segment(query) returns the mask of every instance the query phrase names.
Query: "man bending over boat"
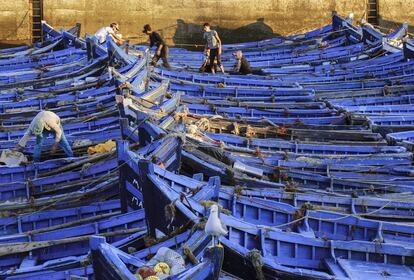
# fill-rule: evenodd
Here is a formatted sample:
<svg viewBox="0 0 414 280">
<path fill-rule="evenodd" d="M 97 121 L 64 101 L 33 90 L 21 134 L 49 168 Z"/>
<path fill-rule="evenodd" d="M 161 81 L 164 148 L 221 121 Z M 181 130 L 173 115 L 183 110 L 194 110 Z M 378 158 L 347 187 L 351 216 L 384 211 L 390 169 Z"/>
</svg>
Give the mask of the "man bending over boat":
<svg viewBox="0 0 414 280">
<path fill-rule="evenodd" d="M 252 74 L 252 71 L 249 63 L 245 57 L 243 55 L 242 51 L 238 50 L 240 51 L 235 52 L 234 55 L 236 59 L 236 63 L 234 67 L 234 71 L 238 74 L 246 75 L 251 74 Z"/>
<path fill-rule="evenodd" d="M 55 134 L 55 142 L 52 147 L 51 152 L 53 154 L 56 152 L 58 145 L 61 147 L 68 157 L 73 157 L 73 153 L 69 144 L 64 134 L 63 129 L 61 123 L 60 117 L 54 113 L 50 111 L 40 111 L 35 117 L 30 124 L 29 127 L 22 138 L 19 142 L 15 149 L 21 151 L 26 145 L 31 135 L 36 135 L 36 142 L 33 153 L 33 158 L 35 162 L 41 161 L 40 160 L 42 148 L 42 145 L 45 139 L 48 135 Z"/>
<path fill-rule="evenodd" d="M 156 32 L 152 30 L 152 28 L 149 24 L 145 24 L 143 28 L 143 33 L 149 36 L 150 44 L 150 48 L 151 48 L 155 45 L 157 48 L 154 56 L 150 64 L 153 66 L 155 66 L 159 60 L 161 58 L 163 62 L 163 66 L 168 69 L 171 68 L 169 63 L 168 60 L 168 47 L 164 40 L 159 33 Z"/>
<path fill-rule="evenodd" d="M 205 23 L 203 26 L 203 33 L 204 31 L 203 37 L 206 41 L 205 50 L 206 54 L 209 50 L 209 53 L 210 65 L 214 65 L 215 58 L 216 60 L 217 58 L 217 65 L 221 70 L 224 75 L 224 68 L 221 62 L 222 46 L 221 40 L 218 35 L 218 34 L 215 30 L 211 30 L 209 23 Z M 213 68 L 212 66 L 211 71 L 214 75 L 215 73 L 214 66 Z"/>
<path fill-rule="evenodd" d="M 119 30 L 119 25 L 116 23 L 111 23 L 109 27 L 103 27 L 98 30 L 94 35 L 94 39 L 100 44 L 102 44 L 106 42 L 108 36 L 111 36 L 112 40 L 117 44 L 120 45 L 124 43 L 124 40 L 123 40 Z"/>
</svg>

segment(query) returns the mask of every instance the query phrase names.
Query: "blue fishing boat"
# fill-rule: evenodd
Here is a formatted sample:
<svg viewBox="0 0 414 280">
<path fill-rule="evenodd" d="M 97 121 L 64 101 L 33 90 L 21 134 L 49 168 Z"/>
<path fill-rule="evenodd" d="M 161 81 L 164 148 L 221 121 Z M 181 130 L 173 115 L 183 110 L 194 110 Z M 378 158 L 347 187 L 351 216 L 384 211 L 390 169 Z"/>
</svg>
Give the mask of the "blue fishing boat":
<svg viewBox="0 0 414 280">
<path fill-rule="evenodd" d="M 145 266 L 145 262 L 136 257 L 130 256 L 121 251 L 106 244 L 104 240 L 92 237 L 91 244 L 94 273 L 94 276 L 99 279 L 136 279 L 136 277 L 130 270 L 131 265 L 136 268 Z M 206 248 L 208 238 L 200 236 L 200 233 L 194 233 L 186 243 L 186 245 L 196 255 L 196 259 L 199 262 L 179 273 L 174 275 L 170 275 L 167 279 L 219 279 L 219 277 L 224 255 L 224 249 L 219 247 L 202 249 L 203 243 Z"/>
<path fill-rule="evenodd" d="M 254 70 L 261 69 L 260 75 L 211 74 L 195 72 L 205 57 L 200 53 L 171 47 L 170 57 L 172 69 L 147 66 L 151 53 L 142 46 L 117 46 L 110 38 L 103 44 L 95 44 L 90 37 L 79 38 L 80 24 L 67 31 L 59 31 L 44 22 L 42 27 L 45 37 L 42 43 L 0 51 L 0 149 L 13 149 L 39 110 L 50 110 L 59 115 L 66 135 L 75 153 L 75 158 L 65 158 L 61 151 L 54 155 L 45 150 L 41 162 L 30 163 L 32 139 L 25 151 L 30 162 L 21 166 L 0 166 L 0 279 L 135 279 L 139 270 L 148 266 L 148 259 L 162 247 L 184 258 L 182 269 L 166 279 L 342 279 L 396 279 L 413 277 L 413 200 L 412 135 L 414 66 L 410 49 L 412 43 L 405 24 L 387 35 L 366 24 L 358 27 L 334 12 L 331 24 L 307 33 L 248 43 L 223 45 L 223 63 L 226 68 L 233 66 L 233 51 L 242 50 Z M 219 205 L 221 221 L 229 227 L 229 234 L 220 238 L 222 246 L 208 247 L 211 237 L 202 232 L 209 206 Z M 107 141 L 112 143 L 111 149 L 91 156 L 86 154 Z M 47 138 L 44 145 L 50 147 L 55 140 Z"/>
<path fill-rule="evenodd" d="M 257 273 L 263 273 L 271 279 L 275 277 L 300 277 L 304 279 L 327 279 L 338 276 L 346 277 L 355 273 L 354 265 L 366 267 L 373 265 L 386 270 L 388 266 L 381 257 L 371 264 L 374 252 L 378 253 L 378 248 L 381 252 L 381 256 L 387 255 L 397 261 L 392 267 L 395 275 L 405 275 L 410 272 L 410 267 L 406 266 L 410 253 L 398 243 L 383 244 L 380 249 L 373 243 L 361 241 L 345 242 L 331 240 L 327 241 L 320 241 L 302 234 L 281 231 L 272 227 L 260 226 L 243 221 L 234 217 L 222 214 L 221 218 L 230 229 L 228 238 L 222 237 L 222 242 L 225 248 L 225 257 L 223 268 L 228 270 L 232 273 L 245 275 L 249 272 L 252 277 Z M 198 219 L 194 212 L 202 215 L 204 208 L 191 198 L 180 200 L 180 195 L 172 189 L 168 181 L 164 181 L 162 175 L 157 173 L 150 164 L 143 162 L 142 167 L 148 166 L 147 178 L 143 177 L 144 204 L 147 197 L 151 195 L 164 198 L 160 205 L 153 205 L 153 212 L 157 206 L 163 211 L 163 206 L 172 203 L 180 214 L 176 213 L 172 222 L 176 226 L 187 219 L 198 223 Z M 256 270 L 249 256 L 253 254 L 264 262 L 261 270 Z M 321 255 L 303 254 L 309 247 L 323 255 L 324 261 L 319 262 Z M 162 231 L 168 229 L 166 222 L 158 221 L 157 228 Z M 235 261 L 248 264 L 242 272 L 239 268 L 235 269 Z M 368 251 L 371 258 L 357 258 L 358 251 L 365 255 Z M 381 274 L 378 270 L 366 273 L 374 277 Z M 278 246 L 274 246 L 277 242 L 284 250 L 277 250 Z M 253 249 L 262 250 L 261 253 Z M 255 239 L 255 235 L 261 238 Z"/>
</svg>

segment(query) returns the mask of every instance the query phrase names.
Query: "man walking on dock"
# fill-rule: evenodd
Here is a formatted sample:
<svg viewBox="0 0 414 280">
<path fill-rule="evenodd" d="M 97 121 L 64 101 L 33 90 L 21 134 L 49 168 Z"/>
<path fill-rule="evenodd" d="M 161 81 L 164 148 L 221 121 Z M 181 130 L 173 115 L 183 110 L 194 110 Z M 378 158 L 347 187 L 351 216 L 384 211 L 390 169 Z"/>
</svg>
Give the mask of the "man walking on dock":
<svg viewBox="0 0 414 280">
<path fill-rule="evenodd" d="M 36 142 L 33 153 L 33 158 L 35 162 L 41 161 L 40 160 L 42 148 L 42 145 L 46 137 L 54 132 L 55 136 L 55 142 L 52 147 L 51 152 L 53 154 L 55 153 L 58 145 L 61 147 L 68 157 L 73 157 L 73 153 L 69 144 L 64 134 L 63 130 L 59 116 L 54 113 L 50 111 L 40 111 L 32 121 L 24 135 L 16 147 L 16 150 L 23 150 L 27 143 L 31 135 L 36 135 Z"/>
</svg>

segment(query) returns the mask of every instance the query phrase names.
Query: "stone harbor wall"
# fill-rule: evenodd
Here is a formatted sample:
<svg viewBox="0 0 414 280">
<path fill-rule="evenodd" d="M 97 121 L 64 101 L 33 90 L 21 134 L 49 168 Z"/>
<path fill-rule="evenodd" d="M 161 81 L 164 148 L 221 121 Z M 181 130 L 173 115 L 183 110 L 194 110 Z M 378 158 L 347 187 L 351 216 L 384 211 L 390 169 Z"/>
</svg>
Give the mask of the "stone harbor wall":
<svg viewBox="0 0 414 280">
<path fill-rule="evenodd" d="M 394 29 L 398 27 L 401 23 L 406 22 L 408 23 L 410 27 L 409 31 L 414 33 L 414 0 L 378 0 L 379 15 L 378 20 L 379 18 L 379 25 L 386 28 L 390 29 Z"/>
<path fill-rule="evenodd" d="M 118 22 L 124 37 L 130 38 L 133 43 L 144 42 L 148 39 L 141 32 L 143 24 L 149 23 L 163 35 L 171 45 L 201 44 L 201 27 L 204 22 L 209 22 L 220 34 L 225 43 L 229 43 L 264 39 L 274 36 L 305 32 L 322 26 L 330 22 L 331 11 L 334 10 L 343 15 L 353 12 L 357 21 L 364 16 L 366 8 L 366 0 L 263 0 L 259 1 L 243 0 L 125 0 L 121 1 L 105 0 L 43 0 L 43 17 L 50 24 L 58 28 L 69 28 L 77 22 L 82 23 L 82 35 L 86 33 L 94 33 L 98 28 L 108 25 L 112 22 Z M 31 0 L 18 0 L 12 1 L 0 0 L 0 42 L 26 42 L 31 40 Z M 378 0 L 380 19 L 380 23 L 394 29 L 400 22 L 407 21 L 414 26 L 414 0 Z"/>
<path fill-rule="evenodd" d="M 118 22 L 124 37 L 132 38 L 132 42 L 142 42 L 148 39 L 141 33 L 143 24 L 149 23 L 156 29 L 160 30 L 170 45 L 202 44 L 201 27 L 204 22 L 209 22 L 219 33 L 225 43 L 256 40 L 267 38 L 280 34 L 284 35 L 303 31 L 318 28 L 330 22 L 331 11 L 336 10 L 343 15 L 354 11 L 356 18 L 363 16 L 365 5 L 365 0 L 266 0 L 259 1 L 243 0 L 141 0 L 116 1 L 95 0 L 44 0 L 44 19 L 53 26 L 70 27 L 77 21 L 82 24 L 82 33 L 93 33 L 99 28 L 114 22 Z"/>
<path fill-rule="evenodd" d="M 31 37 L 31 20 L 32 12 L 31 14 L 30 4 L 28 0 L 16 0 L 10 1 L 4 0 L 0 0 L 0 42 L 4 43 L 13 44 L 25 43 L 30 41 Z"/>
<path fill-rule="evenodd" d="M 112 22 L 119 22 L 122 34 L 133 42 L 143 42 L 148 39 L 141 32 L 143 24 L 151 23 L 154 29 L 158 29 L 167 40 L 169 44 L 183 45 L 188 44 L 201 44 L 201 27 L 204 22 L 209 22 L 220 34 L 225 43 L 265 39 L 277 35 L 283 35 L 301 32 L 320 27 L 330 22 L 331 10 L 337 10 L 341 15 L 354 11 L 356 18 L 363 16 L 365 5 L 365 0 L 264 0 L 260 1 L 242 0 L 129 0 L 122 1 L 95 0 L 43 0 L 43 16 L 48 23 L 58 28 L 64 27 L 69 28 L 77 22 L 82 23 L 82 34 L 88 33 L 92 34 L 100 27 L 108 25 Z M 30 19 L 30 1 L 12 1 L 0 0 L 0 41 L 16 41 L 30 40 L 31 36 Z M 23 18 L 23 24 L 19 23 Z"/>
</svg>

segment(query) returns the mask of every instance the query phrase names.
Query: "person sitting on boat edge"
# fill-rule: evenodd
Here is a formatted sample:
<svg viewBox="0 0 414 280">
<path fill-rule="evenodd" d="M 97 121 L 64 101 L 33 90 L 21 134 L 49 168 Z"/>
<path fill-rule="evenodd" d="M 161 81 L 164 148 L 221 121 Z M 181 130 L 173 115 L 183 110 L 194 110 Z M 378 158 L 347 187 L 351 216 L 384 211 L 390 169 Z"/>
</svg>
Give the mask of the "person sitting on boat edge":
<svg viewBox="0 0 414 280">
<path fill-rule="evenodd" d="M 233 54 L 236 59 L 236 63 L 234 67 L 234 71 L 238 74 L 244 74 L 242 75 L 252 74 L 252 70 L 251 69 L 250 64 L 244 56 L 241 50 L 236 51 L 238 52 L 233 53 Z"/>
<path fill-rule="evenodd" d="M 210 65 L 214 65 L 215 58 L 216 60 L 217 58 L 217 65 L 221 70 L 221 71 L 224 75 L 224 68 L 221 62 L 222 46 L 221 40 L 218 35 L 218 34 L 215 30 L 211 30 L 209 23 L 205 23 L 203 26 L 203 33 L 204 31 L 203 37 L 206 42 L 205 49 L 205 53 L 209 52 Z M 215 75 L 215 71 L 214 68 L 211 68 L 211 72 Z"/>
<path fill-rule="evenodd" d="M 17 145 L 15 149 L 19 151 L 23 150 L 27 143 L 31 135 L 36 135 L 36 143 L 34 147 L 33 156 L 34 161 L 36 162 L 40 161 L 41 154 L 42 150 L 42 145 L 46 137 L 54 132 L 55 136 L 55 142 L 52 147 L 51 152 L 53 154 L 56 152 L 58 144 L 61 147 L 68 157 L 73 157 L 73 153 L 71 148 L 65 136 L 61 123 L 60 117 L 53 112 L 49 111 L 40 111 L 31 122 L 26 132 Z"/>
<path fill-rule="evenodd" d="M 119 45 L 123 44 L 124 40 L 123 40 L 119 30 L 119 25 L 116 23 L 111 23 L 109 27 L 103 27 L 98 30 L 94 35 L 93 37 L 96 42 L 100 44 L 102 44 L 106 42 L 107 36 L 111 36 L 111 37 L 115 43 Z"/>
<path fill-rule="evenodd" d="M 150 65 L 155 66 L 159 60 L 160 59 L 160 57 L 163 62 L 163 66 L 168 69 L 172 68 L 171 67 L 168 61 L 168 52 L 169 50 L 167 45 L 161 35 L 157 32 L 153 31 L 151 26 L 149 24 L 145 24 L 143 28 L 143 33 L 149 36 L 150 44 L 150 48 L 151 48 L 155 45 L 157 48 L 154 56 L 150 64 Z"/>
</svg>

